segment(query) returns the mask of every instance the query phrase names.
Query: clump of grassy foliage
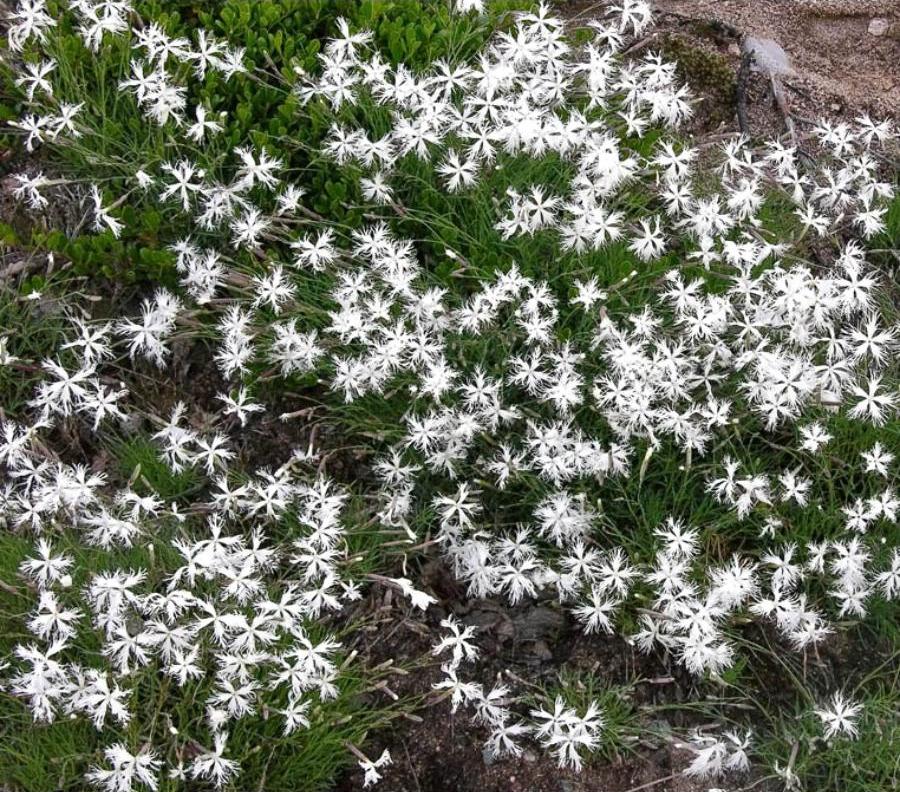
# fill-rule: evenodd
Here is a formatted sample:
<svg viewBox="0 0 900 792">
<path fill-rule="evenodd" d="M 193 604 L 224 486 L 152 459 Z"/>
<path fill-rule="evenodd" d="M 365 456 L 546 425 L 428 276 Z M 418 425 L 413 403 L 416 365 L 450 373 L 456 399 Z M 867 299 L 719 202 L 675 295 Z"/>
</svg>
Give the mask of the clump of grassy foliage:
<svg viewBox="0 0 900 792">
<path fill-rule="evenodd" d="M 418 705 L 449 697 L 452 709 L 471 708 L 492 752 L 515 757 L 526 738 L 542 743 L 565 766 L 620 757 L 670 709 L 716 721 L 705 734 L 661 734 L 694 752 L 688 775 L 877 792 L 896 782 L 898 631 L 890 573 L 900 543 L 890 476 L 860 463 L 862 453 L 899 453 L 895 271 L 900 202 L 888 203 L 892 132 L 869 120 L 814 129 L 821 170 L 778 143 L 732 141 L 694 173 L 693 149 L 669 130 L 690 112 L 671 69 L 658 58 L 619 63 L 626 42 L 645 29 L 644 3 L 625 2 L 612 19 L 569 39 L 546 8 L 516 17 L 530 3 L 494 2 L 486 14 L 463 14 L 447 2 L 320 0 L 197 3 L 150 0 L 127 6 L 124 28 L 86 47 L 83 9 L 50 2 L 53 25 L 8 62 L 3 116 L 10 120 L 79 103 L 77 134 L 48 139 L 26 171 L 43 167 L 83 190 L 86 219 L 74 229 L 3 230 L 5 238 L 71 261 L 71 275 L 115 281 L 120 304 L 94 319 L 68 280 L 35 301 L 10 292 L 0 300 L 13 362 L 0 368 L 7 437 L 3 461 L 14 478 L 0 550 L 4 629 L 0 649 L 12 670 L 0 703 L 0 780 L 23 789 L 77 789 L 127 776 L 104 751 L 122 744 L 132 761 L 147 761 L 161 790 L 199 783 L 250 789 L 324 789 L 351 762 L 373 783 L 388 763 L 360 751 L 369 733 Z M 436 637 L 443 672 L 434 692 L 390 695 L 390 664 L 367 668 L 348 650 L 365 619 L 352 606 L 369 586 L 388 586 L 417 611 L 435 600 L 413 580 L 420 557 L 441 555 L 469 595 L 519 601 L 549 591 L 587 632 L 619 632 L 696 675 L 696 699 L 639 711 L 626 687 L 564 668 L 553 685 L 518 691 L 463 678 L 478 649 L 476 632 L 449 616 Z M 61 608 L 78 612 L 78 629 L 54 626 L 41 636 L 41 663 L 61 652 L 70 680 L 95 670 L 126 691 L 128 718 L 106 717 L 96 729 L 71 680 L 49 695 L 54 722 L 31 727 L 21 647 L 35 641 L 33 617 Z M 309 424 L 308 448 L 281 448 L 278 466 L 248 466 L 233 442 L 273 404 L 294 401 Z M 155 123 L 128 88 L 135 57 L 182 88 L 186 112 L 202 108 L 219 128 L 195 141 L 186 136 L 192 117 Z M 194 344 L 224 382 L 212 405 L 187 388 L 170 404 L 146 383 L 164 376 L 177 344 Z M 117 661 L 114 644 L 148 635 L 155 620 L 201 650 L 197 675 L 178 685 L 171 656 Z M 140 570 L 139 591 L 119 614 L 84 598 L 100 576 Z M 328 477 L 330 455 L 315 448 L 314 431 L 325 427 L 358 453 L 359 470 L 343 488 Z M 50 541 L 71 571 L 40 585 L 22 571 L 37 539 Z M 200 30 L 238 52 L 239 67 L 195 73 Z M 874 646 L 873 657 L 854 669 L 820 657 L 834 632 L 849 647 Z M 53 97 L 28 97 L 18 74 L 52 58 Z M 617 233 L 574 244 L 580 213 L 616 217 Z M 287 684 L 277 670 L 312 644 L 324 657 Z M 203 224 L 199 204 L 223 188 L 235 202 L 216 223 Z M 856 709 L 827 737 L 829 698 L 837 689 Z M 560 438 L 558 476 L 539 468 L 541 435 Z M 158 599 L 185 585 L 194 600 L 163 620 Z M 873 382 L 890 396 L 880 410 L 858 409 Z M 155 59 L 141 49 L 150 29 L 173 53 Z M 198 277 L 210 252 L 223 267 L 210 289 Z M 530 354 L 539 377 L 535 388 L 512 376 Z M 428 391 L 434 361 L 450 368 L 445 391 Z M 192 187 L 164 196 L 183 163 L 190 167 Z M 403 150 L 407 124 L 425 123 L 424 143 Z M 712 232 L 697 225 L 713 204 L 727 221 Z M 668 188 L 686 190 L 685 206 L 665 209 Z M 570 379 L 570 403 L 559 406 L 551 387 Z M 86 327 L 109 352 L 87 352 Z M 101 421 L 97 393 L 118 405 Z M 74 322 L 54 308 L 55 293 L 73 309 Z M 736 595 L 726 572 L 747 573 Z M 809 446 L 815 424 L 831 437 Z M 216 775 L 203 762 L 235 762 Z M 865 279 L 858 301 L 847 278 Z M 704 408 L 728 407 L 705 424 Z M 576 531 L 553 527 L 584 516 Z M 297 601 L 287 617 L 273 603 Z M 835 357 L 847 364 L 829 380 Z"/>
</svg>

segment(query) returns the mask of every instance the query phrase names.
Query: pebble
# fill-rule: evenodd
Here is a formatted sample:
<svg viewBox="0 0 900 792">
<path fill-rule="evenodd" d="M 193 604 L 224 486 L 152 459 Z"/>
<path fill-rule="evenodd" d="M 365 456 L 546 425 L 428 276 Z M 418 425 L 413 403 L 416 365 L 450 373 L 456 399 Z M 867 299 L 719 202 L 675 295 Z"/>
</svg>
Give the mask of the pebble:
<svg viewBox="0 0 900 792">
<path fill-rule="evenodd" d="M 758 38 L 748 35 L 744 40 L 742 46 L 744 51 L 752 53 L 754 70 L 767 75 L 789 75 L 794 72 L 788 55 L 778 42 L 769 38 Z"/>
<path fill-rule="evenodd" d="M 537 640 L 533 642 L 531 649 L 531 653 L 539 662 L 550 662 L 553 658 L 553 653 L 546 642 L 542 640 Z"/>
<path fill-rule="evenodd" d="M 888 20 L 881 18 L 872 18 L 868 27 L 868 33 L 873 36 L 879 37 L 884 35 L 888 31 L 889 25 Z"/>
</svg>

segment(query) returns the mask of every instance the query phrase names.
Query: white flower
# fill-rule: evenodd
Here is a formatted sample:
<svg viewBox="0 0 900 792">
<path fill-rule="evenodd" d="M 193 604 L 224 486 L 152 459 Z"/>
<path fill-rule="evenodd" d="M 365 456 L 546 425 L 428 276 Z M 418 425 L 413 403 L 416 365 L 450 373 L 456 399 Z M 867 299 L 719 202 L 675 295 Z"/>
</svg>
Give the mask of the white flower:
<svg viewBox="0 0 900 792">
<path fill-rule="evenodd" d="M 115 238 L 119 238 L 124 227 L 124 224 L 110 214 L 109 209 L 103 206 L 103 200 L 98 187 L 92 184 L 91 187 L 91 196 L 94 206 L 94 219 L 93 226 L 94 230 L 98 231 L 103 230 L 105 226 L 110 230 Z"/>
<path fill-rule="evenodd" d="M 202 779 L 211 781 L 216 789 L 221 789 L 239 770 L 238 762 L 224 757 L 224 753 L 228 737 L 224 732 L 216 732 L 214 736 L 214 749 L 201 754 L 192 760 L 190 767 L 190 774 L 193 779 Z"/>
<path fill-rule="evenodd" d="M 104 749 L 105 760 L 113 767 L 109 769 L 96 767 L 85 775 L 91 784 L 108 792 L 130 792 L 139 784 L 154 792 L 158 786 L 157 774 L 162 762 L 151 752 L 130 753 L 121 742 Z"/>
<path fill-rule="evenodd" d="M 195 113 L 196 121 L 187 129 L 187 136 L 197 143 L 201 143 L 204 139 L 207 133 L 217 133 L 223 131 L 224 127 L 219 123 L 207 118 L 207 109 L 199 104 L 195 109 Z"/>
<path fill-rule="evenodd" d="M 855 703 L 845 698 L 843 692 L 837 691 L 832 696 L 828 705 L 814 711 L 824 725 L 826 739 L 830 739 L 836 736 L 845 735 L 852 739 L 858 737 L 857 719 L 863 708 L 861 704 Z"/>
<path fill-rule="evenodd" d="M 801 427 L 800 431 L 803 438 L 803 442 L 801 448 L 812 453 L 816 453 L 820 448 L 831 440 L 832 436 L 818 422 L 814 422 L 805 426 Z"/>
<path fill-rule="evenodd" d="M 869 451 L 862 452 L 862 457 L 866 464 L 864 469 L 868 472 L 873 472 L 885 478 L 889 477 L 889 468 L 895 458 L 894 454 L 885 450 L 882 446 L 880 442 L 876 442 Z"/>
<path fill-rule="evenodd" d="M 359 765 L 364 771 L 363 787 L 366 788 L 377 783 L 382 777 L 378 770 L 393 763 L 389 750 L 385 749 L 376 761 L 372 761 L 367 759 L 359 761 Z"/>
<path fill-rule="evenodd" d="M 463 188 L 471 186 L 475 183 L 477 175 L 477 163 L 472 160 L 461 161 L 457 152 L 451 151 L 444 162 L 438 168 L 438 172 L 446 178 L 447 188 L 450 192 L 456 192 Z"/>
<path fill-rule="evenodd" d="M 438 601 L 435 598 L 419 590 L 415 589 L 410 580 L 406 578 L 390 578 L 391 582 L 395 583 L 401 590 L 403 594 L 409 598 L 414 606 L 424 611 L 432 604 Z"/>
<path fill-rule="evenodd" d="M 445 635 L 439 642 L 432 647 L 432 654 L 437 655 L 449 649 L 453 652 L 450 667 L 455 668 L 464 660 L 473 661 L 478 657 L 478 648 L 468 640 L 474 635 L 475 630 L 474 626 L 467 626 L 462 629 L 453 617 L 449 616 L 441 621 L 440 626 L 450 631 L 450 635 Z"/>
</svg>

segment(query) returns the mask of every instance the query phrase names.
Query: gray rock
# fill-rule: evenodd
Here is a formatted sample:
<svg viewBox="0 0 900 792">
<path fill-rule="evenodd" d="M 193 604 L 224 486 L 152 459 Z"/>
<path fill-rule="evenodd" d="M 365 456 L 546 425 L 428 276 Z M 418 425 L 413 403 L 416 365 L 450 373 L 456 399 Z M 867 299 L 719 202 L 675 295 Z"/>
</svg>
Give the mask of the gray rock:
<svg viewBox="0 0 900 792">
<path fill-rule="evenodd" d="M 890 27 L 888 20 L 881 18 L 872 18 L 868 26 L 868 33 L 873 36 L 879 37 L 885 35 Z"/>
<path fill-rule="evenodd" d="M 535 640 L 530 647 L 530 652 L 539 662 L 550 662 L 553 658 L 553 653 L 545 641 L 541 640 Z"/>
<path fill-rule="evenodd" d="M 562 631 L 565 624 L 565 618 L 558 610 L 542 606 L 535 606 L 515 616 L 513 622 L 517 639 L 521 641 L 530 641 L 545 640 L 552 644 Z"/>
<path fill-rule="evenodd" d="M 748 36 L 744 39 L 743 46 L 744 51 L 752 53 L 753 58 L 752 69 L 767 75 L 789 75 L 794 73 L 789 57 L 783 48 L 773 39 Z"/>
</svg>

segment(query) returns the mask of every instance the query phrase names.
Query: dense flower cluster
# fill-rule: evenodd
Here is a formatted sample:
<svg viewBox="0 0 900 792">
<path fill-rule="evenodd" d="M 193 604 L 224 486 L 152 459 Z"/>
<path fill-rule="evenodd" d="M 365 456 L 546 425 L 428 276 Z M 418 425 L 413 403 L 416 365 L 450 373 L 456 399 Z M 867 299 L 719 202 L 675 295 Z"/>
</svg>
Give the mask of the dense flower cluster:
<svg viewBox="0 0 900 792">
<path fill-rule="evenodd" d="M 625 36 L 646 26 L 643 4 L 625 3 L 611 24 L 591 23 L 598 35 L 583 50 L 571 51 L 560 22 L 545 12 L 521 19 L 514 33 L 502 34 L 474 67 L 445 68 L 421 78 L 358 55 L 357 48 L 333 48 L 320 79 L 303 92 L 338 104 L 355 101 L 347 86 L 360 86 L 392 110 L 393 130 L 373 143 L 365 130 L 335 126 L 329 151 L 336 160 L 370 167 L 389 201 L 392 155 L 434 160 L 450 191 L 464 189 L 492 168 L 497 151 L 534 158 L 553 152 L 572 168 L 567 192 L 553 195 L 545 184 L 510 193 L 496 225 L 502 236 L 555 232 L 562 250 L 597 250 L 622 237 L 643 263 L 662 258 L 673 239 L 688 246 L 687 257 L 716 272 L 718 279 L 691 278 L 675 267 L 664 274 L 653 298 L 637 312 L 613 314 L 595 277 L 577 282 L 567 300 L 540 278 L 525 276 L 513 263 L 460 304 L 423 280 L 411 244 L 380 224 L 355 233 L 349 250 L 330 252 L 344 264 L 327 342 L 337 372 L 331 382 L 349 401 L 383 392 L 405 373 L 412 381 L 404 437 L 378 469 L 385 483 L 382 521 L 403 526 L 415 508 L 419 472 L 447 482 L 429 504 L 437 516 L 437 539 L 472 596 L 504 595 L 513 603 L 550 585 L 589 631 L 613 631 L 612 617 L 641 582 L 660 617 L 645 616 L 636 640 L 647 650 L 660 643 L 696 673 L 728 667 L 734 654 L 722 629 L 737 612 L 771 618 L 797 649 L 817 643 L 829 633 L 827 615 L 803 593 L 805 583 L 824 582 L 841 615 L 865 613 L 867 598 L 896 596 L 898 556 L 887 570 L 874 570 L 863 533 L 880 520 L 895 522 L 900 504 L 887 481 L 879 496 L 847 505 L 845 535 L 803 548 L 787 542 L 756 559 L 736 555 L 719 568 L 704 565 L 695 528 L 671 517 L 657 532 L 661 546 L 656 557 L 638 566 L 596 534 L 602 509 L 587 499 L 583 482 L 635 474 L 638 444 L 649 454 L 668 441 L 691 457 L 705 454 L 722 434 L 754 414 L 768 431 L 799 420 L 813 407 L 836 409 L 848 402 L 847 417 L 879 426 L 893 413 L 899 395 L 886 376 L 897 345 L 896 331 L 878 312 L 878 280 L 860 244 L 849 240 L 822 273 L 792 253 L 805 236 L 856 230 L 865 238 L 881 230 L 892 185 L 879 181 L 873 147 L 892 138 L 891 127 L 862 118 L 855 127 L 822 123 L 816 130 L 826 165 L 815 171 L 803 166 L 798 149 L 774 142 L 757 151 L 740 137 L 722 148 L 715 192 L 694 184 L 697 150 L 662 139 L 643 157 L 625 141 L 657 123 L 675 126 L 691 112 L 684 89 L 676 85 L 673 66 L 653 55 L 637 62 L 617 59 Z M 740 518 L 764 508 L 773 535 L 783 504 L 815 509 L 803 461 L 797 469 L 753 474 L 726 456 L 708 489 Z M 796 237 L 773 238 L 759 219 L 765 196 L 779 190 L 795 205 Z M 488 367 L 467 357 L 467 337 L 501 338 L 504 355 Z M 636 183 L 653 195 L 646 206 L 630 213 L 619 197 Z M 523 516 L 519 483 L 535 481 L 544 496 Z M 583 312 L 592 329 L 562 340 L 572 310 Z M 487 513 L 477 482 L 505 494 L 502 508 Z M 581 427 L 586 409 L 604 420 L 604 431 L 591 433 Z M 813 460 L 827 437 L 800 457 Z M 805 424 L 804 437 L 816 434 L 816 424 Z M 603 122 L 589 113 L 603 107 Z M 885 454 L 879 444 L 866 457 Z"/>
<path fill-rule="evenodd" d="M 691 115 L 691 97 L 660 56 L 623 57 L 628 42 L 651 23 L 646 2 L 622 0 L 577 48 L 547 9 L 521 16 L 471 63 L 439 62 L 422 75 L 384 61 L 366 32 L 341 31 L 323 50 L 319 73 L 297 77 L 301 102 L 325 102 L 335 111 L 369 105 L 391 118 L 387 133 L 336 120 L 322 152 L 338 166 L 358 169 L 362 196 L 390 214 L 349 232 L 322 219 L 307 223 L 303 190 L 287 181 L 281 161 L 263 148 L 236 147 L 231 179 L 220 180 L 189 159 L 135 164 L 129 190 L 142 191 L 181 211 L 192 233 L 172 244 L 182 291 L 159 290 L 132 316 L 110 321 L 75 320 L 57 359 L 46 359 L 28 420 L 4 420 L 0 459 L 8 474 L 2 506 L 10 530 L 34 532 L 37 548 L 21 567 L 37 594 L 27 625 L 35 639 L 17 649 L 7 686 L 41 720 L 83 714 L 98 728 L 135 719 L 129 692 L 143 668 L 154 667 L 179 687 L 198 685 L 211 747 L 187 759 L 175 734 L 135 752 L 116 741 L 87 777 L 103 790 L 156 789 L 159 773 L 224 784 L 240 770 L 228 753 L 228 727 L 266 703 L 289 733 L 307 727 L 311 702 L 337 697 L 339 642 L 309 625 L 361 596 L 346 535 L 347 493 L 316 470 L 314 450 L 297 452 L 276 469 L 244 470 L 233 437 L 267 407 L 251 396 L 260 369 L 285 378 L 315 372 L 348 404 L 403 394 L 406 404 L 391 445 L 375 461 L 374 522 L 418 542 L 423 524 L 471 598 L 502 597 L 512 604 L 551 592 L 588 633 L 613 633 L 621 612 L 637 615 L 637 647 L 668 652 L 694 674 L 722 673 L 736 657 L 729 631 L 738 617 L 768 621 L 798 651 L 824 641 L 835 617 L 864 616 L 871 600 L 900 597 L 900 549 L 880 547 L 879 525 L 897 522 L 894 454 L 877 441 L 853 465 L 878 489 L 874 497 L 846 496 L 842 525 L 819 541 L 794 542 L 788 526 L 798 513 L 821 508 L 817 466 L 831 439 L 827 415 L 878 427 L 897 412 L 896 330 L 880 312 L 879 281 L 861 242 L 881 230 L 892 187 L 880 180 L 875 151 L 896 138 L 890 126 L 869 120 L 816 126 L 817 162 L 795 145 L 730 140 L 716 150 L 683 144 L 671 131 Z M 639 271 L 611 283 L 588 271 L 564 285 L 510 263 L 458 290 L 433 278 L 414 241 L 399 234 L 386 217 L 402 214 L 403 163 L 427 166 L 446 191 L 463 195 L 500 173 L 504 160 L 556 157 L 561 180 L 508 190 L 490 211 L 498 239 L 549 236 L 564 255 L 586 255 L 617 246 L 641 267 L 662 266 L 647 299 L 632 309 L 625 298 Z M 52 427 L 78 419 L 98 430 L 128 418 L 128 390 L 106 373 L 124 355 L 164 371 L 171 356 L 170 338 L 212 315 L 216 367 L 233 388 L 220 396 L 220 422 L 210 431 L 197 430 L 180 402 L 153 438 L 171 471 L 195 470 L 209 486 L 190 507 L 112 484 L 85 464 L 65 462 L 47 446 Z M 190 107 L 174 66 L 189 63 L 193 80 L 214 69 L 228 79 L 242 72 L 241 51 L 198 30 L 194 41 L 170 37 L 153 21 L 133 30 L 126 0 L 69 0 L 85 45 L 98 53 L 106 36 L 130 35 L 134 56 L 121 88 L 133 94 L 148 123 L 178 126 L 199 146 L 224 128 L 212 108 Z M 581 711 L 562 700 L 527 708 L 505 683 L 487 690 L 460 675 L 478 653 L 473 629 L 448 618 L 434 652 L 444 661 L 440 690 L 488 729 L 491 753 L 518 755 L 529 736 L 573 768 L 599 743 L 604 716 L 593 703 Z M 708 493 L 732 519 L 758 535 L 750 548 L 711 562 L 691 515 L 672 513 L 655 528 L 653 549 L 637 558 L 608 535 L 603 498 L 610 482 L 640 478 L 667 447 L 683 455 L 685 468 L 706 460 Z M 53 60 L 27 64 L 20 83 L 36 108 L 17 122 L 27 149 L 81 135 L 79 105 L 53 101 Z M 76 562 L 54 539 L 62 526 L 93 552 L 164 545 L 178 558 L 163 577 L 124 565 L 89 574 L 73 592 Z M 793 469 L 766 470 L 718 451 L 741 427 L 796 436 Z M 698 737 L 689 774 L 703 776 L 747 769 L 750 736 Z M 23 0 L 12 13 L 11 50 L 43 44 L 56 24 L 41 0 Z M 120 199 L 94 184 L 90 192 L 94 230 L 121 234 Z M 332 306 L 324 322 L 308 322 L 296 271 L 327 284 Z M 829 736 L 854 733 L 859 708 L 837 693 L 830 707 L 817 711 Z M 47 206 L 45 175 L 22 173 L 16 193 L 35 212 Z M 104 666 L 95 668 L 77 657 L 77 637 L 86 630 L 97 635 Z M 791 206 L 793 227 L 772 232 L 762 215 L 772 200 Z M 815 267 L 801 255 L 809 240 L 841 239 L 839 248 Z M 406 577 L 382 579 L 424 610 L 434 600 Z M 368 784 L 391 758 L 360 761 Z M 449 261 L 477 273 L 477 263 L 447 249 Z M 288 538 L 278 528 L 287 518 L 296 526 Z"/>
</svg>

